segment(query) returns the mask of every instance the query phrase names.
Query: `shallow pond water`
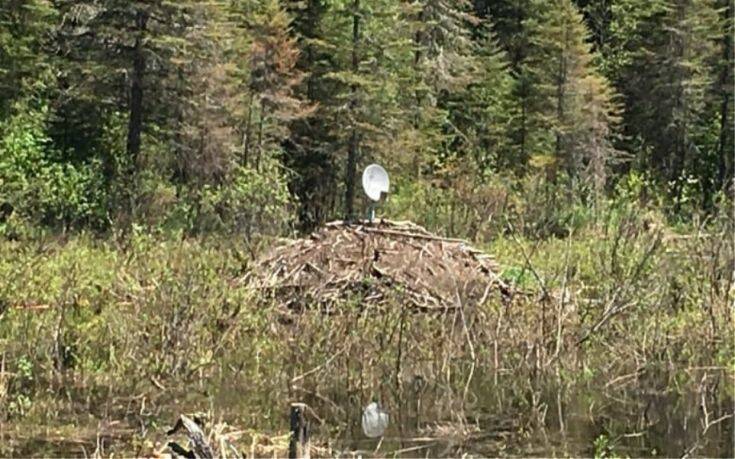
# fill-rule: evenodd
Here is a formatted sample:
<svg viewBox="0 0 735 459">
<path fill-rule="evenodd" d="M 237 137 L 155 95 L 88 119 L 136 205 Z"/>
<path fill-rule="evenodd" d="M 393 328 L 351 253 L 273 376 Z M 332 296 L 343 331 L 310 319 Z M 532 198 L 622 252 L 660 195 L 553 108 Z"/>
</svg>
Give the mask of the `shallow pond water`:
<svg viewBox="0 0 735 459">
<path fill-rule="evenodd" d="M 383 442 L 365 439 L 356 428 L 351 430 L 351 437 L 344 442 L 345 450 L 358 450 L 365 456 L 379 456 L 424 457 L 447 456 L 456 457 L 465 455 L 486 457 L 520 456 L 555 457 L 561 456 L 672 457 L 735 457 L 733 430 L 733 400 L 708 400 L 708 422 L 719 421 L 706 427 L 701 394 L 691 393 L 682 394 L 671 391 L 655 392 L 638 388 L 617 394 L 581 392 L 547 393 L 540 398 L 532 416 L 516 408 L 508 409 L 509 413 L 498 412 L 496 402 L 479 399 L 472 414 L 466 419 L 428 420 L 423 428 L 401 428 L 395 424 L 389 429 Z M 415 425 L 415 418 L 404 418 L 405 425 Z"/>
<path fill-rule="evenodd" d="M 342 405 L 341 415 L 330 420 L 326 417 L 312 421 L 312 434 L 315 444 L 326 446 L 339 456 L 388 457 L 483 457 L 516 456 L 554 457 L 560 456 L 611 457 L 734 457 L 733 440 L 732 398 L 723 390 L 704 395 L 700 392 L 676 391 L 662 384 L 639 384 L 616 388 L 588 389 L 555 388 L 552 383 L 526 396 L 511 398 L 507 387 L 484 384 L 480 378 L 466 397 L 463 409 L 458 409 L 457 400 L 435 398 L 426 392 L 423 397 L 409 397 L 390 408 L 391 422 L 383 439 L 368 439 L 363 435 L 360 425 L 360 405 L 348 398 L 330 402 Z M 68 423 L 57 426 L 25 425 L 21 422 L 0 425 L 0 456 L 85 457 L 101 450 L 106 455 L 135 455 L 150 452 L 152 445 L 166 445 L 165 431 L 183 407 L 208 407 L 234 426 L 246 426 L 255 415 L 243 416 L 246 403 L 252 411 L 252 394 L 223 385 L 219 391 L 159 399 L 157 410 L 147 412 L 146 416 L 130 415 L 124 420 L 104 421 L 95 415 L 69 417 Z M 288 429 L 287 405 L 264 407 L 258 415 L 267 419 L 275 436 L 284 434 Z M 315 414 L 328 411 L 318 399 L 309 400 Z M 238 445 L 247 454 L 247 445 Z"/>
</svg>

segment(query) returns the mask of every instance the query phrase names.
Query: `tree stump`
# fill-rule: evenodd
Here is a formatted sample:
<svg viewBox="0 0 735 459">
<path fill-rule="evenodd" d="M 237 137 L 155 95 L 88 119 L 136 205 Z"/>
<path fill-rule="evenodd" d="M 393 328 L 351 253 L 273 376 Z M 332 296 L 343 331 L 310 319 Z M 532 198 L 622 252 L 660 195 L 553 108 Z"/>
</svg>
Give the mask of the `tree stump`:
<svg viewBox="0 0 735 459">
<path fill-rule="evenodd" d="M 289 446 L 289 459 L 310 459 L 310 451 L 309 424 L 306 418 L 305 412 L 306 408 L 306 404 L 302 403 L 292 403 L 290 409 L 290 426 L 291 434 Z"/>
</svg>

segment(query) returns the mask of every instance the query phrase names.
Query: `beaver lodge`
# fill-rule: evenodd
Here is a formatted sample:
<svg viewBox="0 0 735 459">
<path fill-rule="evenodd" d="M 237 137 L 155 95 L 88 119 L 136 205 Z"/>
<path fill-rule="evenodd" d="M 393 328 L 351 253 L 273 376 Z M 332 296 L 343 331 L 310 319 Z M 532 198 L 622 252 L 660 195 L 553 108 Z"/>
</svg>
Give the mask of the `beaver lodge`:
<svg viewBox="0 0 735 459">
<path fill-rule="evenodd" d="M 332 222 L 308 236 L 275 248 L 262 259 L 253 273 L 253 285 L 263 293 L 262 298 L 275 301 L 295 311 L 317 306 L 330 310 L 333 305 L 346 300 L 356 300 L 362 307 L 401 304 L 425 311 L 442 311 L 463 306 L 473 306 L 484 303 L 495 293 L 507 297 L 511 292 L 498 276 L 498 266 L 491 257 L 462 240 L 438 236 L 415 224 L 382 219 L 371 222 L 348 223 L 341 221 Z"/>
</svg>

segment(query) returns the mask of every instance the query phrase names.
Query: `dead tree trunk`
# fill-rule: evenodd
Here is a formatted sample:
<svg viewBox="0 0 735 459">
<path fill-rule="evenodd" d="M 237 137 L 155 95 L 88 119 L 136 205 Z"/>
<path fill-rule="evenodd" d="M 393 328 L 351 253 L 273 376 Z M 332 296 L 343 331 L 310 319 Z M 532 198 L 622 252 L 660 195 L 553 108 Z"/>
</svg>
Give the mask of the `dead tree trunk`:
<svg viewBox="0 0 735 459">
<path fill-rule="evenodd" d="M 733 138 L 733 121 L 730 117 L 730 113 L 732 109 L 730 105 L 733 94 L 732 83 L 733 77 L 732 73 L 733 51 L 732 21 L 733 19 L 733 4 L 732 0 L 726 0 L 725 17 L 725 32 L 723 38 L 723 58 L 724 64 L 720 78 L 720 89 L 722 97 L 720 115 L 721 119 L 718 154 L 718 165 L 717 190 L 727 189 L 732 185 L 728 182 L 732 181 L 733 169 L 732 154 Z"/>
<path fill-rule="evenodd" d="M 346 187 L 345 194 L 345 220 L 352 221 L 354 217 L 354 203 L 356 179 L 357 158 L 359 146 L 359 139 L 357 129 L 357 120 L 355 119 L 357 115 L 357 84 L 351 85 L 351 99 L 350 103 L 352 119 L 352 131 L 350 139 L 347 162 L 345 183 Z M 352 70 L 353 74 L 357 74 L 359 67 L 358 47 L 359 43 L 359 16 L 360 0 L 354 0 L 353 7 L 353 23 Z"/>
<path fill-rule="evenodd" d="M 289 445 L 289 459 L 310 459 L 310 454 L 309 424 L 306 418 L 305 413 L 306 405 L 303 403 L 291 403 L 290 421 L 291 435 Z"/>
<path fill-rule="evenodd" d="M 131 78 L 131 84 L 129 108 L 129 119 L 127 137 L 127 153 L 133 173 L 137 171 L 138 158 L 141 148 L 141 139 L 143 123 L 143 83 L 146 67 L 146 63 L 143 46 L 144 35 L 147 27 L 147 15 L 145 11 L 138 10 L 136 14 L 135 23 L 136 36 L 133 51 L 133 66 Z"/>
</svg>

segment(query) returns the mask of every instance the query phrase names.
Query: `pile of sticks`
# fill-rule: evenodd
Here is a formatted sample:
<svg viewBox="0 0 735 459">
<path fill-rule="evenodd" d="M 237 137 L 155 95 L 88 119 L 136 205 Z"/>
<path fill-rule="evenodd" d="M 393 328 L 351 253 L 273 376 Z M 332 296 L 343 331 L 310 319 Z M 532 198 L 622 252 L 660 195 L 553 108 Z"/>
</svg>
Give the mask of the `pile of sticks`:
<svg viewBox="0 0 735 459">
<path fill-rule="evenodd" d="M 484 303 L 495 290 L 506 296 L 510 294 L 509 289 L 498 276 L 498 267 L 491 257 L 472 247 L 463 240 L 440 237 L 413 223 L 384 220 L 349 223 L 341 221 L 331 222 L 309 236 L 275 248 L 262 259 L 253 273 L 252 282 L 264 299 L 275 300 L 291 309 L 319 307 L 331 307 L 346 300 L 357 299 L 360 305 L 379 305 L 395 303 L 396 299 L 405 304 L 423 311 L 443 310 Z"/>
</svg>

